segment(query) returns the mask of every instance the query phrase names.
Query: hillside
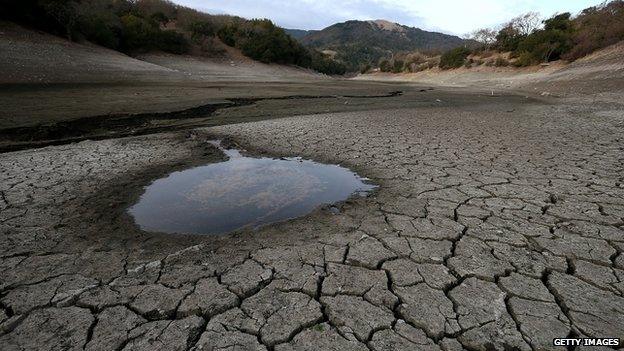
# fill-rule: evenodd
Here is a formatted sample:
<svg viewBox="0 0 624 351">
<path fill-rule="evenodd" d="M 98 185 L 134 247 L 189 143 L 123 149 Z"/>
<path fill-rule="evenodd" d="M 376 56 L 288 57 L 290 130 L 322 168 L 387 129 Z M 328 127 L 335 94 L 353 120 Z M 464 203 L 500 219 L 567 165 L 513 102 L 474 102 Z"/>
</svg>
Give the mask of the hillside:
<svg viewBox="0 0 624 351">
<path fill-rule="evenodd" d="M 620 101 L 624 91 L 624 40 L 573 62 L 558 61 L 547 64 L 527 67 L 516 67 L 512 66 L 500 67 L 483 65 L 470 68 L 462 67 L 455 69 L 443 70 L 437 67 L 413 73 L 401 73 L 397 74 L 378 72 L 359 75 L 353 80 L 361 80 L 387 82 L 406 82 L 436 86 L 459 87 L 479 89 L 496 94 L 509 90 L 542 95 L 572 98 L 576 97 L 591 96 L 593 101 L 604 101 L 616 103 Z"/>
<path fill-rule="evenodd" d="M 443 51 L 471 43 L 456 36 L 422 30 L 383 20 L 371 21 L 354 21 L 335 24 L 322 30 L 309 33 L 300 39 L 304 45 L 321 50 L 331 50 L 336 52 L 336 58 L 348 64 L 351 69 L 358 69 L 361 65 L 377 64 L 380 58 L 390 56 L 394 53 L 404 51 Z"/>
<path fill-rule="evenodd" d="M 317 32 L 319 31 L 314 30 L 310 30 L 290 29 L 286 29 L 285 27 L 284 31 L 293 38 L 299 40 L 300 40 L 306 36 Z"/>
<path fill-rule="evenodd" d="M 39 31 L 28 29 L 12 23 L 0 21 L 0 84 L 39 83 L 92 83 L 115 82 L 176 82 L 193 80 L 208 81 L 217 81 L 243 79 L 247 81 L 272 81 L 306 79 L 320 79 L 324 77 L 310 70 L 289 66 L 263 63 L 247 58 L 238 49 L 226 47 L 226 50 L 216 57 L 171 54 L 160 52 L 144 53 L 130 56 L 117 51 L 87 42 L 78 43 Z"/>
<path fill-rule="evenodd" d="M 276 64 L 296 66 L 332 75 L 345 74 L 344 66 L 319 52 L 307 48 L 269 20 L 265 19 L 257 19 L 247 20 L 239 17 L 223 15 L 212 15 L 165 0 L 65 0 L 57 2 L 52 6 L 44 1 L 0 2 L 0 20 L 16 23 L 27 28 L 35 29 L 76 42 L 88 42 L 126 54 L 131 55 L 153 52 L 166 52 L 171 54 L 215 57 L 227 50 L 223 44 L 236 49 L 249 58 L 268 64 Z"/>
</svg>

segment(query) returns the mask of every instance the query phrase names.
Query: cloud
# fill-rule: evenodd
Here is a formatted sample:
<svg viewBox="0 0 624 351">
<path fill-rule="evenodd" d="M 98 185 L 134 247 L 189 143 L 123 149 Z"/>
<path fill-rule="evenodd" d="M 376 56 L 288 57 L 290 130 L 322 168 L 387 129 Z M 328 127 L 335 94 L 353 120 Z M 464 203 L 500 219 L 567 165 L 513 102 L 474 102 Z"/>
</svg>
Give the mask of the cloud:
<svg viewBox="0 0 624 351">
<path fill-rule="evenodd" d="M 424 29 L 456 34 L 464 34 L 479 28 L 496 26 L 519 14 L 535 10 L 546 16 L 565 11 L 577 12 L 584 8 L 595 5 L 602 0 L 474 0 L 470 1 L 460 0 L 436 0 L 432 1 L 408 0 L 286 0 L 173 0 L 177 3 L 212 13 L 230 14 L 248 18 L 269 18 L 282 27 L 302 29 L 320 29 L 335 23 L 353 19 L 363 20 L 384 19 L 399 23 Z"/>
</svg>

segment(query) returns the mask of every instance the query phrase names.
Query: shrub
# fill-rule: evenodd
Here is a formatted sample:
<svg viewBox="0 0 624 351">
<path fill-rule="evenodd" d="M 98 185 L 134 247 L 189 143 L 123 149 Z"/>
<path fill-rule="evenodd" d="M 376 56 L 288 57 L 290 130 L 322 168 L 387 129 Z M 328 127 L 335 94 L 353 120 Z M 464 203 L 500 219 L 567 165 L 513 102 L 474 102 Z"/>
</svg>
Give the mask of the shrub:
<svg viewBox="0 0 624 351">
<path fill-rule="evenodd" d="M 233 22 L 227 24 L 219 29 L 217 34 L 218 36 L 224 44 L 234 47 L 236 44 L 237 38 L 237 34 L 240 30 L 239 25 Z"/>
<path fill-rule="evenodd" d="M 82 18 L 79 24 L 80 30 L 86 39 L 94 43 L 113 49 L 118 49 L 120 44 L 121 28 L 119 24 L 99 16 L 89 16 Z"/>
<path fill-rule="evenodd" d="M 182 34 L 172 30 L 162 30 L 154 23 L 132 14 L 128 14 L 121 17 L 122 32 L 121 39 L 121 49 L 126 52 L 145 51 L 153 49 L 157 49 L 176 54 L 181 54 L 187 52 L 189 46 L 187 41 Z"/>
<path fill-rule="evenodd" d="M 176 54 L 183 54 L 189 51 L 189 44 L 184 35 L 173 30 L 165 30 L 157 32 L 156 39 L 156 48 L 164 51 Z"/>
<path fill-rule="evenodd" d="M 76 31 L 77 23 L 79 18 L 77 9 L 78 7 L 78 2 L 73 0 L 3 0 L 0 3 L 0 18 L 33 27 L 53 34 L 62 36 L 72 40 L 76 39 L 77 29 Z"/>
<path fill-rule="evenodd" d="M 190 24 L 186 28 L 190 33 L 191 37 L 194 41 L 198 43 L 202 41 L 206 37 L 211 37 L 215 35 L 215 29 L 212 23 L 204 21 L 195 21 Z"/>
<path fill-rule="evenodd" d="M 494 63 L 494 66 L 499 67 L 506 67 L 510 64 L 508 60 L 504 58 L 499 56 L 500 57 L 497 57 Z"/>
<path fill-rule="evenodd" d="M 311 56 L 311 63 L 309 68 L 325 74 L 332 75 L 342 75 L 346 73 L 346 66 L 340 62 L 332 59 L 321 53 L 314 51 Z"/>
<path fill-rule="evenodd" d="M 379 64 L 380 71 L 383 72 L 391 72 L 392 68 L 390 61 L 386 59 L 382 59 Z"/>
<path fill-rule="evenodd" d="M 168 23 L 169 22 L 169 18 L 164 13 L 159 11 L 154 13 L 150 16 L 150 19 L 154 22 L 160 25 L 163 25 Z"/>
<path fill-rule="evenodd" d="M 156 34 L 157 30 L 147 21 L 142 18 L 131 14 L 128 14 L 121 17 L 122 33 L 121 47 L 125 51 L 145 50 L 154 47 Z"/>
<path fill-rule="evenodd" d="M 395 73 L 399 73 L 403 71 L 404 66 L 404 62 L 401 60 L 395 59 L 392 66 L 392 72 Z"/>
<path fill-rule="evenodd" d="M 416 53 L 411 53 L 405 56 L 405 66 L 409 67 L 410 66 L 416 64 L 414 65 L 419 65 L 426 62 L 427 58 L 425 55 L 419 52 L 414 52 Z"/>
<path fill-rule="evenodd" d="M 466 59 L 471 52 L 470 50 L 464 47 L 459 47 L 446 52 L 441 56 L 439 66 L 440 68 L 445 69 L 458 68 L 464 65 Z"/>
<path fill-rule="evenodd" d="M 536 59 L 534 55 L 528 52 L 524 52 L 519 55 L 514 63 L 514 66 L 519 67 L 525 67 L 534 65 L 540 63 L 539 60 Z"/>
</svg>

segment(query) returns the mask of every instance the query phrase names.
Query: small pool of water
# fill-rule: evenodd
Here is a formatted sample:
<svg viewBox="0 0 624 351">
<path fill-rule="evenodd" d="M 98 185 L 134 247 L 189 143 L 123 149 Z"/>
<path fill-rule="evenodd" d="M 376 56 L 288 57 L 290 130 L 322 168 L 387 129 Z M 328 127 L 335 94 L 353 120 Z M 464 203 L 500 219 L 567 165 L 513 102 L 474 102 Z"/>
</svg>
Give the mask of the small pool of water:
<svg viewBox="0 0 624 351">
<path fill-rule="evenodd" d="M 223 234 L 247 227 L 253 228 L 306 215 L 322 204 L 328 205 L 345 200 L 354 195 L 365 196 L 376 187 L 346 168 L 335 165 L 322 164 L 298 158 L 255 158 L 242 156 L 239 151 L 233 149 L 227 150 L 221 149 L 229 156 L 229 160 L 173 173 L 164 178 L 155 181 L 148 186 L 138 202 L 128 210 L 142 230 L 169 233 L 202 234 Z"/>
</svg>

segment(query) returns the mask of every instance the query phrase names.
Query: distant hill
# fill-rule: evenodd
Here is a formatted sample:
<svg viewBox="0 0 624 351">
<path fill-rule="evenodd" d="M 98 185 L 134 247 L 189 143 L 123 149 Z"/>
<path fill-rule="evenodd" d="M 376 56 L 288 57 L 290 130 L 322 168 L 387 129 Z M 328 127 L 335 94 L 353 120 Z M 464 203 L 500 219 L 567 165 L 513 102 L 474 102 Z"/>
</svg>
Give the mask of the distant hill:
<svg viewBox="0 0 624 351">
<path fill-rule="evenodd" d="M 284 31 L 292 37 L 298 40 L 299 40 L 306 36 L 314 33 L 319 31 L 314 30 L 310 30 L 290 29 L 285 29 L 284 27 Z"/>
<path fill-rule="evenodd" d="M 335 24 L 319 31 L 311 31 L 299 39 L 304 45 L 321 50 L 328 50 L 336 52 L 336 58 L 348 64 L 351 69 L 356 69 L 360 66 L 368 64 L 376 65 L 382 57 L 391 57 L 393 53 L 404 51 L 445 51 L 456 47 L 473 44 L 471 42 L 452 35 L 426 31 L 383 20 L 369 21 L 360 21 L 354 20 Z"/>
</svg>

